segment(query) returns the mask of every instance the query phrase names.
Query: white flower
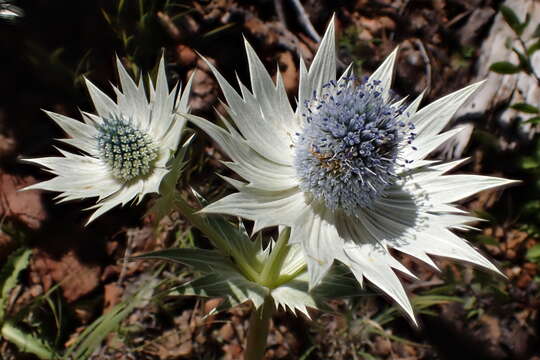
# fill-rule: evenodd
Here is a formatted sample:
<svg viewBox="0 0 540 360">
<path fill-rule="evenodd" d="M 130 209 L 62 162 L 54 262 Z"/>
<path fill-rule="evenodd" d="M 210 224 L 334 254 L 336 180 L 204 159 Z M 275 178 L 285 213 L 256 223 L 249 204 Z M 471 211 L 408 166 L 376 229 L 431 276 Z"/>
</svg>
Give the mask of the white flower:
<svg viewBox="0 0 540 360">
<path fill-rule="evenodd" d="M 509 180 L 475 175 L 444 175 L 464 161 L 443 163 L 423 159 L 460 130 L 452 130 L 439 134 L 459 107 L 481 84 L 474 84 L 447 96 L 417 111 L 422 95 L 405 107 L 402 101 L 393 102 L 389 92 L 397 50 L 363 83 L 352 76 L 349 68 L 341 78 L 336 79 L 335 35 L 333 21 L 329 26 L 309 70 L 301 60 L 298 104 L 295 112 L 289 102 L 279 73 L 275 85 L 251 46 L 246 42 L 252 92 L 240 83 L 241 97 L 210 63 L 226 98 L 235 128 L 224 119 L 226 130 L 198 117 L 188 116 L 191 121 L 211 136 L 233 160 L 226 164 L 248 182 L 225 179 L 239 191 L 205 207 L 204 212 L 230 214 L 254 220 L 254 232 L 272 225 L 286 225 L 292 227 L 291 242 L 301 244 L 306 257 L 311 287 L 318 285 L 336 259 L 348 266 L 362 285 L 364 277 L 394 299 L 414 321 L 413 308 L 394 268 L 410 276 L 415 276 L 391 255 L 390 248 L 409 254 L 436 268 L 429 255 L 443 256 L 476 264 L 494 271 L 498 269 L 450 229 L 469 229 L 466 224 L 477 220 L 451 204 L 483 190 L 509 184 Z"/>
<path fill-rule="evenodd" d="M 81 150 L 83 154 L 77 154 L 59 149 L 63 157 L 53 157 L 30 159 L 26 160 L 43 166 L 57 177 L 30 186 L 24 189 L 40 189 L 61 192 L 57 197 L 59 202 L 76 199 L 98 197 L 97 203 L 89 209 L 97 209 L 90 217 L 88 223 L 119 204 L 124 205 L 136 197 L 141 201 L 145 194 L 157 192 L 161 181 L 168 172 L 167 163 L 177 148 L 186 120 L 175 113 L 188 111 L 188 99 L 191 80 L 183 91 L 176 86 L 169 94 L 163 58 L 160 62 L 155 90 L 151 80 L 149 80 L 149 101 L 145 91 L 142 76 L 137 86 L 118 59 L 117 64 L 122 89 L 114 88 L 117 98 L 116 103 L 89 81 L 85 81 L 98 115 L 82 112 L 84 122 L 51 112 L 46 112 L 71 138 L 61 140 Z"/>
</svg>

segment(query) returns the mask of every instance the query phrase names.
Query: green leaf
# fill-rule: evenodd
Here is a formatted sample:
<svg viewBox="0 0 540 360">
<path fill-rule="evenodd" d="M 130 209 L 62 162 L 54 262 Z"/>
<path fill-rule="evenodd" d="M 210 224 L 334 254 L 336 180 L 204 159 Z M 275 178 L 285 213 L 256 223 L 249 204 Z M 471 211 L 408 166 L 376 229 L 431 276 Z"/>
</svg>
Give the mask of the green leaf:
<svg viewBox="0 0 540 360">
<path fill-rule="evenodd" d="M 169 249 L 157 251 L 130 258 L 130 260 L 144 260 L 148 259 L 157 260 L 165 260 L 183 264 L 189 266 L 198 271 L 209 273 L 218 270 L 224 270 L 229 271 L 234 268 L 234 264 L 226 257 L 216 250 L 211 250 L 192 248 L 172 248 L 174 249 Z"/>
<path fill-rule="evenodd" d="M 463 302 L 463 299 L 458 297 L 439 295 L 416 295 L 411 298 L 411 302 L 413 306 L 413 308 L 421 314 L 429 314 L 429 308 L 435 305 L 446 304 L 452 302 Z M 374 320 L 381 326 L 393 320 L 397 315 L 401 311 L 397 305 L 394 305 L 376 317 Z"/>
<path fill-rule="evenodd" d="M 218 27 L 214 29 L 209 31 L 201 36 L 204 38 L 207 38 L 222 32 L 227 29 L 231 27 L 236 26 L 236 23 L 232 22 Z"/>
<path fill-rule="evenodd" d="M 536 116 L 526 120 L 525 122 L 524 120 L 524 123 L 539 124 L 540 124 L 540 116 Z"/>
<path fill-rule="evenodd" d="M 531 36 L 531 38 L 539 38 L 540 36 L 540 24 L 538 24 L 533 32 Z"/>
<path fill-rule="evenodd" d="M 4 321 L 5 314 L 10 292 L 17 284 L 18 278 L 21 272 L 27 267 L 31 253 L 31 250 L 26 248 L 19 248 L 11 254 L 0 272 L 0 322 Z"/>
<path fill-rule="evenodd" d="M 520 164 L 519 164 L 521 168 L 527 170 L 531 169 L 535 169 L 539 167 L 540 165 L 539 161 L 536 158 L 528 156 L 526 157 L 522 157 L 520 160 Z"/>
<path fill-rule="evenodd" d="M 540 244 L 536 244 L 527 251 L 526 258 L 529 260 L 540 260 Z"/>
<path fill-rule="evenodd" d="M 263 303 L 265 297 L 269 294 L 269 289 L 248 280 L 242 275 L 235 271 L 219 271 L 203 276 L 188 283 L 171 289 L 170 295 L 196 296 L 212 298 L 224 298 L 224 302 L 220 306 L 218 311 L 233 307 L 245 302 L 251 300 L 256 308 L 260 307 Z"/>
<path fill-rule="evenodd" d="M 533 71 L 529 60 L 528 57 L 519 50 L 513 46 L 512 51 L 518 56 L 519 62 L 519 68 L 525 71 L 527 73 L 532 75 Z"/>
<path fill-rule="evenodd" d="M 1 333 L 3 338 L 16 345 L 21 352 L 34 354 L 41 359 L 56 359 L 58 358 L 50 346 L 40 339 L 28 333 L 25 333 L 8 321 L 2 325 Z"/>
<path fill-rule="evenodd" d="M 324 278 L 320 284 L 315 288 L 312 291 L 318 302 L 334 298 L 344 298 L 358 296 L 363 296 L 368 294 L 368 292 L 359 286 L 358 282 L 347 267 L 343 265 L 334 265 Z"/>
<path fill-rule="evenodd" d="M 536 51 L 540 50 L 540 40 L 537 41 L 527 48 L 527 54 L 530 56 L 536 52 Z"/>
<path fill-rule="evenodd" d="M 235 254 L 235 256 L 248 264 L 255 272 L 261 272 L 263 267 L 263 261 L 269 253 L 262 248 L 262 237 L 260 233 L 253 242 L 250 238 L 241 220 L 239 220 L 238 226 L 234 225 L 222 216 L 208 215 L 205 219 L 207 226 L 212 229 L 217 235 L 226 240 L 227 249 L 221 249 L 230 254 Z M 191 190 L 202 208 L 208 203 L 197 191 Z"/>
<path fill-rule="evenodd" d="M 98 318 L 81 333 L 73 344 L 69 347 L 64 355 L 63 359 L 68 360 L 76 359 L 81 360 L 88 359 L 109 333 L 117 329 L 121 322 L 136 308 L 140 306 L 147 301 L 152 295 L 155 284 L 155 278 L 144 283 L 133 296 L 119 303 L 106 313 Z"/>
<path fill-rule="evenodd" d="M 528 22 L 526 20 L 526 22 L 522 24 L 516 14 L 510 7 L 503 5 L 501 5 L 500 10 L 503 17 L 506 22 L 512 29 L 517 35 L 521 35 Z"/>
<path fill-rule="evenodd" d="M 532 114 L 536 114 L 539 113 L 540 110 L 536 107 L 530 104 L 526 103 L 516 103 L 512 105 L 511 104 L 511 108 L 521 112 Z"/>
<path fill-rule="evenodd" d="M 490 70 L 497 73 L 502 74 L 513 74 L 518 73 L 521 69 L 519 66 L 506 61 L 503 61 L 494 63 L 490 66 Z"/>
<path fill-rule="evenodd" d="M 525 20 L 520 26 L 520 30 L 519 35 L 523 35 L 522 34 L 525 29 L 529 24 L 531 19 L 531 16 L 529 12 L 528 13 L 527 11 Z"/>
<path fill-rule="evenodd" d="M 485 235 L 479 235 L 475 237 L 475 240 L 484 244 L 488 245 L 492 245 L 496 246 L 500 244 L 499 243 L 497 239 L 491 236 Z"/>
</svg>

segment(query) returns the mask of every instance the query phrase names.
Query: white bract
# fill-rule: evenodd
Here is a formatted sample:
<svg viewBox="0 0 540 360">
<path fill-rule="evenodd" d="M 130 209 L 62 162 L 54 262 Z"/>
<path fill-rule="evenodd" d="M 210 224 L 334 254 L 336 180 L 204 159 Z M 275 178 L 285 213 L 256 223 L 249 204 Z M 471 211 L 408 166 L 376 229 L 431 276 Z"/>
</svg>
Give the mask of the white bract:
<svg viewBox="0 0 540 360">
<path fill-rule="evenodd" d="M 97 115 L 82 112 L 84 123 L 57 113 L 46 112 L 67 134 L 70 138 L 60 140 L 81 150 L 83 154 L 77 154 L 59 149 L 63 157 L 51 157 L 31 159 L 26 160 L 43 166 L 56 177 L 30 186 L 24 189 L 40 189 L 61 192 L 57 197 L 59 202 L 76 199 L 98 197 L 97 203 L 89 209 L 96 209 L 89 219 L 88 223 L 112 208 L 120 204 L 124 205 L 137 196 L 140 203 L 145 194 L 158 192 L 161 180 L 169 171 L 167 164 L 171 156 L 176 151 L 186 120 L 176 113 L 188 111 L 188 100 L 191 80 L 183 91 L 177 86 L 169 93 L 163 58 L 160 62 L 156 85 L 149 79 L 149 100 L 146 94 L 142 77 L 137 85 L 117 58 L 117 64 L 121 86 L 121 90 L 114 87 L 117 98 L 116 103 L 86 79 L 87 87 L 96 109 Z"/>
<path fill-rule="evenodd" d="M 394 101 L 389 94 L 397 50 L 364 82 L 355 78 L 349 69 L 336 80 L 335 35 L 333 21 L 329 26 L 309 70 L 301 60 L 298 102 L 295 112 L 289 102 L 279 72 L 275 84 L 250 45 L 246 42 L 252 90 L 240 83 L 241 97 L 211 64 L 229 106 L 229 114 L 235 126 L 224 120 L 226 130 L 198 117 L 188 116 L 191 121 L 211 136 L 232 159 L 227 165 L 245 179 L 246 183 L 224 178 L 239 191 L 203 208 L 205 213 L 221 213 L 239 216 L 255 221 L 254 231 L 273 225 L 291 226 L 292 232 L 290 241 L 301 245 L 308 265 L 309 281 L 312 288 L 319 284 L 336 259 L 348 266 L 362 285 L 364 277 L 394 299 L 414 321 L 413 309 L 394 268 L 409 276 L 415 276 L 391 255 L 390 248 L 409 254 L 437 268 L 430 255 L 442 256 L 472 263 L 497 272 L 496 267 L 451 230 L 470 228 L 465 224 L 477 220 L 451 204 L 483 190 L 509 184 L 509 180 L 475 175 L 444 175 L 464 161 L 444 163 L 424 159 L 435 149 L 460 131 L 454 130 L 440 133 L 460 106 L 481 84 L 474 84 L 442 98 L 418 111 L 422 95 L 405 106 L 403 101 Z"/>
</svg>

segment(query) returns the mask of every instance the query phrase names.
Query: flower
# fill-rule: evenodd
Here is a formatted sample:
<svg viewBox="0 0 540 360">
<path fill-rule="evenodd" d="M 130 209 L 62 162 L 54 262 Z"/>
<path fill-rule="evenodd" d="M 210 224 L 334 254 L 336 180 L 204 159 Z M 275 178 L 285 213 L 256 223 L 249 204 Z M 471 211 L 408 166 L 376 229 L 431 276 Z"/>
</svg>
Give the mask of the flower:
<svg viewBox="0 0 540 360">
<path fill-rule="evenodd" d="M 367 80 L 361 81 L 353 75 L 349 67 L 340 78 L 336 80 L 335 34 L 332 20 L 327 30 L 309 70 L 301 59 L 298 104 L 294 112 L 289 102 L 279 72 L 275 85 L 251 46 L 246 42 L 252 92 L 240 82 L 241 97 L 210 63 L 229 106 L 228 111 L 235 127 L 223 118 L 226 130 L 198 117 L 188 115 L 189 119 L 213 138 L 233 161 L 226 165 L 244 178 L 246 183 L 224 177 L 238 191 L 204 207 L 203 212 L 228 214 L 254 220 L 254 231 L 273 225 L 290 226 L 292 230 L 290 242 L 300 244 L 306 258 L 311 289 L 319 284 L 336 259 L 350 268 L 361 285 L 365 278 L 396 301 L 414 321 L 414 313 L 407 295 L 394 269 L 414 278 L 413 274 L 391 255 L 391 248 L 413 256 L 437 269 L 429 255 L 441 256 L 469 262 L 497 272 L 497 268 L 451 230 L 469 230 L 468 223 L 477 220 L 452 204 L 480 191 L 512 183 L 504 179 L 474 175 L 444 175 L 464 161 L 444 163 L 424 159 L 435 149 L 458 133 L 459 129 L 440 133 L 460 106 L 481 84 L 474 84 L 444 97 L 418 111 L 422 95 L 406 105 L 404 101 L 394 101 L 390 93 L 391 82 L 397 48 Z"/>
<path fill-rule="evenodd" d="M 117 98 L 116 103 L 89 81 L 85 81 L 98 115 L 82 112 L 84 123 L 57 113 L 45 111 L 71 138 L 61 140 L 81 150 L 83 154 L 77 154 L 59 149 L 63 157 L 52 157 L 29 159 L 24 160 L 44 166 L 57 177 L 27 187 L 23 190 L 38 189 L 60 192 L 57 198 L 61 202 L 69 200 L 93 197 L 98 197 L 97 203 L 89 209 L 96 209 L 90 217 L 87 224 L 119 204 L 124 205 L 137 196 L 140 203 L 145 194 L 158 192 L 161 180 L 169 171 L 167 163 L 176 150 L 186 121 L 175 113 L 188 111 L 188 99 L 191 82 L 190 80 L 183 92 L 177 86 L 169 93 L 163 57 L 160 62 L 155 90 L 151 80 L 149 80 L 149 101 L 141 78 L 137 86 L 118 59 L 117 64 L 122 91 L 114 87 Z"/>
</svg>

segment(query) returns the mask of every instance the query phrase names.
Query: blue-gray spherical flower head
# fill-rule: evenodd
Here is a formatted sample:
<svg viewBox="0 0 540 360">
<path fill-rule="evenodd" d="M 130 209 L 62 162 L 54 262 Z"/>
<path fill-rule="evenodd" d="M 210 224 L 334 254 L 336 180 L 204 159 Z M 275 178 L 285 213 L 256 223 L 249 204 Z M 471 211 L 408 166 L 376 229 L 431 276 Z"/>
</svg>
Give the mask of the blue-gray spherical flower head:
<svg viewBox="0 0 540 360">
<path fill-rule="evenodd" d="M 398 157 L 403 143 L 410 144 L 414 138 L 414 125 L 403 116 L 404 107 L 395 107 L 383 99 L 379 81 L 361 82 L 353 76 L 342 79 L 339 84 L 333 81 L 323 85 L 321 94 L 314 93 L 311 99 L 305 101 L 303 117 L 305 125 L 301 133 L 296 133 L 294 165 L 300 182 L 299 186 L 304 192 L 309 193 L 316 199 L 324 202 L 326 207 L 334 211 L 343 210 L 346 214 L 354 216 L 358 211 L 371 205 L 374 200 L 384 195 L 384 190 L 387 186 L 395 183 L 398 178 L 397 172 L 405 165 L 405 160 Z"/>
</svg>

